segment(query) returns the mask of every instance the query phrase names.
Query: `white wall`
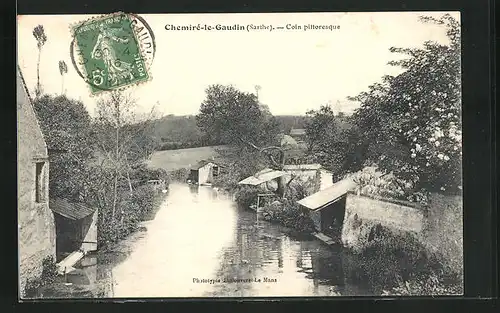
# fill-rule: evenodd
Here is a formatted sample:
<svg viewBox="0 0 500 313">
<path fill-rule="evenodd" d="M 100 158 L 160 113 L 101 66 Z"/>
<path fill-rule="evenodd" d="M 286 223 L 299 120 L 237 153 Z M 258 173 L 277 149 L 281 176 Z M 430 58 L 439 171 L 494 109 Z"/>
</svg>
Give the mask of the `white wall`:
<svg viewBox="0 0 500 313">
<path fill-rule="evenodd" d="M 208 182 L 209 182 L 209 180 L 213 179 L 212 174 L 211 176 L 212 169 L 214 166 L 214 164 L 213 163 L 209 163 L 199 169 L 198 172 L 198 183 L 200 184 L 204 184 Z"/>
<path fill-rule="evenodd" d="M 97 249 L 97 223 L 98 211 L 96 210 L 90 217 L 86 217 L 89 219 L 90 225 L 87 230 L 85 226 L 84 229 L 85 232 L 82 237 L 83 238 L 83 242 L 81 246 L 81 249 L 85 252 L 96 251 Z"/>
</svg>

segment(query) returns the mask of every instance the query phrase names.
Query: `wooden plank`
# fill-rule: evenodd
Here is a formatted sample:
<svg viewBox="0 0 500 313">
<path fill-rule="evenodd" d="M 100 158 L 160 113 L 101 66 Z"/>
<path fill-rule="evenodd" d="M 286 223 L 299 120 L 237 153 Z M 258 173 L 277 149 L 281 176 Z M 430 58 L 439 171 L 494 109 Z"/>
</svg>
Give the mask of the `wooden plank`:
<svg viewBox="0 0 500 313">
<path fill-rule="evenodd" d="M 83 258 L 84 254 L 83 252 L 78 250 L 73 252 L 60 262 L 57 265 L 59 274 L 63 274 L 68 272 L 79 260 Z"/>
<path fill-rule="evenodd" d="M 313 234 L 316 238 L 329 245 L 331 245 L 335 244 L 335 241 L 331 238 L 322 233 L 313 233 Z"/>
</svg>

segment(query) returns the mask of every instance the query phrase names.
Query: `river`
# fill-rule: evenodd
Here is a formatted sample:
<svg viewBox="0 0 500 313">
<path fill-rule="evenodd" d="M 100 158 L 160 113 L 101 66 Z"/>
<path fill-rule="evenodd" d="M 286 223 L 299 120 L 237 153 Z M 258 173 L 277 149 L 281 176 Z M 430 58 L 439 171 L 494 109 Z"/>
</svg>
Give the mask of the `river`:
<svg viewBox="0 0 500 313">
<path fill-rule="evenodd" d="M 165 200 L 153 220 L 143 223 L 142 229 L 119 243 L 110 251 L 102 251 L 84 258 L 76 271 L 61 278 L 57 283 L 40 290 L 39 296 L 46 298 L 103 297 L 108 298 L 151 297 L 235 297 L 368 295 L 367 290 L 346 282 L 342 249 L 328 246 L 314 238 L 294 238 L 283 227 L 261 220 L 254 212 L 238 209 L 229 196 L 218 192 L 209 187 L 193 187 L 186 184 L 173 183 Z"/>
</svg>

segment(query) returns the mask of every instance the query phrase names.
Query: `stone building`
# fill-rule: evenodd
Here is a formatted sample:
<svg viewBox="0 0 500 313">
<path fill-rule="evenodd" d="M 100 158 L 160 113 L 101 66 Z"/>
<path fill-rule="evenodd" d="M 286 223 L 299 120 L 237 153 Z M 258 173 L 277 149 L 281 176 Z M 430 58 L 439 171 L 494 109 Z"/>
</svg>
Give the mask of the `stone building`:
<svg viewBox="0 0 500 313">
<path fill-rule="evenodd" d="M 18 151 L 17 155 L 18 173 L 18 233 L 20 294 L 23 296 L 26 283 L 28 279 L 35 279 L 41 275 L 43 260 L 49 257 L 55 258 L 56 244 L 54 215 L 49 208 L 48 196 L 49 176 L 49 167 L 47 147 L 28 92 L 25 85 L 20 69 L 18 69 L 17 78 L 17 141 Z"/>
</svg>

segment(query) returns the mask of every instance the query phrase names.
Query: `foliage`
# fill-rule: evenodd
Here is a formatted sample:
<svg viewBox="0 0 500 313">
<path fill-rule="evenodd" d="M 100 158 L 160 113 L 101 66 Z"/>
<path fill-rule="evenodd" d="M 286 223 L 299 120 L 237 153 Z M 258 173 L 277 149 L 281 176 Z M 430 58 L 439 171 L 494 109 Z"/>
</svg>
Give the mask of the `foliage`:
<svg viewBox="0 0 500 313">
<path fill-rule="evenodd" d="M 369 146 L 366 158 L 378 164 L 385 170 L 394 172 L 395 175 L 415 184 L 416 189 L 425 188 L 429 190 L 437 190 L 457 192 L 461 184 L 461 131 L 460 52 L 459 23 L 447 14 L 439 19 L 423 17 L 421 21 L 441 24 L 446 30 L 449 40 L 448 44 L 425 41 L 423 48 L 391 48 L 390 52 L 408 55 L 409 58 L 388 63 L 402 68 L 403 72 L 396 76 L 385 76 L 380 83 L 373 84 L 368 90 L 351 99 L 361 102 L 361 108 L 355 112 L 354 118 L 363 136 L 362 144 Z"/>
<path fill-rule="evenodd" d="M 226 144 L 237 145 L 244 145 L 244 142 L 253 142 L 255 145 L 266 144 L 276 141 L 277 135 L 279 130 L 277 121 L 264 107 L 260 106 L 255 95 L 250 93 L 246 93 L 238 90 L 234 86 L 211 85 L 206 90 L 206 99 L 201 103 L 200 112 L 197 116 L 197 124 L 204 133 L 210 140 Z"/>
<path fill-rule="evenodd" d="M 154 107 L 148 116 L 141 116 L 136 113 L 136 101 L 130 94 L 120 91 L 112 91 L 97 101 L 96 116 L 93 122 L 93 128 L 101 161 L 101 168 L 99 172 L 103 175 L 101 181 L 106 181 L 107 185 L 95 190 L 97 201 L 106 207 L 110 205 L 107 198 L 112 196 L 111 211 L 111 222 L 115 223 L 120 198 L 119 189 L 125 181 L 129 187 L 129 192 L 133 191 L 131 172 L 133 167 L 149 158 L 154 150 L 155 144 L 152 140 L 153 123 L 151 122 L 154 114 Z M 103 187 L 108 190 L 106 194 L 102 194 Z"/>
<path fill-rule="evenodd" d="M 279 115 L 275 116 L 278 122 L 281 133 L 282 132 L 285 134 L 289 134 L 292 128 L 293 129 L 304 129 L 309 118 L 308 116 L 303 116 L 283 115 Z"/>
<path fill-rule="evenodd" d="M 291 199 L 281 199 L 283 200 L 278 200 L 267 205 L 262 208 L 262 214 L 264 218 L 269 221 L 278 223 L 282 225 L 293 229 L 299 232 L 308 233 L 314 232 L 314 224 L 310 217 L 304 212 L 302 210 L 295 200 Z"/>
<path fill-rule="evenodd" d="M 139 222 L 151 219 L 155 213 L 160 204 L 161 195 L 156 192 L 151 186 L 143 185 L 130 192 L 125 189 L 120 190 L 118 196 L 118 211 L 115 219 L 106 218 L 111 215 L 111 205 L 100 208 L 104 211 L 99 215 L 98 224 L 98 244 L 104 248 L 117 241 L 124 238 L 137 229 Z"/>
<path fill-rule="evenodd" d="M 259 153 L 252 149 L 250 149 L 244 146 L 244 147 L 217 149 L 219 157 L 218 163 L 221 169 L 221 173 L 215 180 L 213 184 L 214 186 L 228 190 L 234 189 L 238 187 L 238 182 L 248 177 L 253 175 L 264 168 L 265 164 L 265 161 Z"/>
<path fill-rule="evenodd" d="M 391 173 L 387 173 L 381 172 L 377 166 L 368 166 L 357 172 L 345 175 L 345 178 L 350 178 L 356 183 L 356 187 L 355 191 L 365 195 L 405 201 L 415 202 L 424 206 L 428 206 L 428 199 L 429 195 L 427 191 L 423 190 L 416 192 L 414 186 L 411 182 L 402 180 Z"/>
<path fill-rule="evenodd" d="M 458 279 L 453 282 L 447 282 L 435 274 L 431 274 L 420 279 L 410 280 L 405 282 L 399 281 L 397 286 L 389 290 L 384 290 L 382 293 L 383 296 L 426 296 L 433 295 L 431 296 L 446 295 L 459 295 L 463 294 L 463 285 Z"/>
<path fill-rule="evenodd" d="M 214 139 L 208 138 L 197 125 L 196 118 L 197 117 L 189 115 L 183 116 L 176 116 L 171 114 L 162 117 L 154 121 L 154 137 L 159 138 L 157 150 L 170 150 L 191 148 L 215 145 L 219 145 L 222 143 Z M 307 117 L 303 116 L 275 116 L 280 131 L 284 134 L 288 134 L 292 128 L 304 128 Z"/>
<path fill-rule="evenodd" d="M 235 201 L 240 208 L 244 208 L 247 209 L 251 207 L 249 206 L 256 205 L 257 200 L 257 196 L 260 192 L 258 188 L 253 186 L 242 186 L 237 192 L 235 196 Z"/>
<path fill-rule="evenodd" d="M 170 170 L 167 174 L 169 181 L 185 182 L 188 178 L 190 173 L 188 169 L 183 168 L 175 170 L 171 171 Z"/>
<path fill-rule="evenodd" d="M 354 128 L 348 117 L 339 114 L 335 115 L 332 109 L 329 105 L 322 105 L 319 110 L 313 110 L 306 112 L 309 118 L 306 124 L 306 139 L 308 152 L 314 156 L 324 167 L 330 169 L 336 176 L 340 176 L 348 172 L 361 168 L 362 164 L 360 157 L 362 147 L 357 148 L 358 144 L 359 134 L 356 128 Z"/>
<path fill-rule="evenodd" d="M 430 277 L 437 276 L 438 280 L 444 283 L 451 284 L 458 284 L 458 277 L 455 273 L 451 273 L 444 268 L 441 260 L 431 253 L 411 234 L 396 234 L 383 227 L 379 226 L 374 229 L 375 235 L 366 247 L 360 254 L 353 256 L 354 260 L 352 262 L 353 266 L 349 271 L 349 278 L 358 282 L 366 282 L 373 290 L 376 294 L 382 294 L 384 290 L 390 290 L 408 282 L 425 281 Z"/>
<path fill-rule="evenodd" d="M 262 214 L 265 220 L 278 223 L 301 233 L 311 233 L 315 231 L 314 224 L 309 215 L 303 211 L 297 201 L 309 196 L 314 191 L 312 187 L 315 183 L 313 179 L 306 180 L 308 181 L 294 180 L 286 194 L 286 198 L 282 199 L 275 197 L 268 200 L 266 205 L 262 209 Z"/>
<path fill-rule="evenodd" d="M 136 100 L 129 94 L 118 91 L 113 91 L 104 98 L 100 98 L 97 104 L 96 115 L 94 122 L 94 129 L 100 153 L 112 164 L 122 170 L 129 167 L 132 164 L 142 161 L 150 156 L 156 147 L 156 143 L 153 136 L 154 124 L 152 121 L 155 113 L 153 107 L 152 111 L 145 116 L 141 116 L 136 113 Z"/>
<path fill-rule="evenodd" d="M 162 150 L 179 149 L 196 147 L 219 144 L 216 142 L 212 142 L 208 140 L 196 123 L 196 117 L 190 115 L 184 116 L 166 115 L 154 121 L 154 136 L 160 139 L 158 149 Z"/>
<path fill-rule="evenodd" d="M 319 110 L 311 110 L 305 113 L 310 117 L 308 121 L 305 126 L 306 134 L 306 140 L 308 145 L 308 149 L 311 153 L 315 147 L 320 145 L 321 142 L 325 140 L 325 134 L 331 135 L 336 132 L 335 117 L 334 113 L 332 109 L 329 105 L 322 105 Z"/>
<path fill-rule="evenodd" d="M 132 179 L 143 183 L 149 180 L 162 180 L 168 183 L 169 181 L 169 176 L 166 170 L 159 168 L 151 168 L 147 167 L 144 163 L 139 163 L 132 166 L 130 175 Z"/>
<path fill-rule="evenodd" d="M 40 276 L 35 278 L 27 279 L 24 292 L 26 295 L 30 297 L 35 294 L 37 290 L 45 285 L 50 284 L 54 282 L 57 276 L 57 267 L 53 256 L 48 256 L 42 260 L 42 272 Z"/>
<path fill-rule="evenodd" d="M 58 96 L 56 97 L 45 95 L 34 100 L 34 107 L 51 156 L 49 181 L 50 197 L 64 197 L 70 200 L 80 200 L 84 193 L 86 172 L 88 165 L 93 159 L 95 146 L 91 126 L 91 119 L 82 102 L 70 99 L 65 96 Z"/>
</svg>

